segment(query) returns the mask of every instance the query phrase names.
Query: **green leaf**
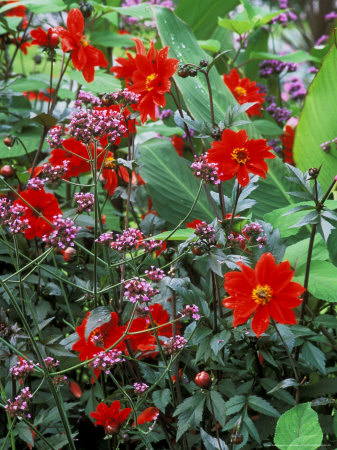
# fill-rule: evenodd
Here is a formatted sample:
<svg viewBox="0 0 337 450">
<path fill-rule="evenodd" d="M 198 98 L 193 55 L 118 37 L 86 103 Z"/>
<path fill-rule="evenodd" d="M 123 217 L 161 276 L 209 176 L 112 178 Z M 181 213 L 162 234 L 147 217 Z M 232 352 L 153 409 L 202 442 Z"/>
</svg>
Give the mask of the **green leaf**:
<svg viewBox="0 0 337 450">
<path fill-rule="evenodd" d="M 331 146 L 331 153 L 324 153 L 320 147 L 321 143 L 331 140 L 337 136 L 337 123 L 334 119 L 335 107 L 337 100 L 337 79 L 335 75 L 337 71 L 337 51 L 334 45 L 333 47 L 324 59 L 322 66 L 309 88 L 300 117 L 296 132 L 294 146 L 294 158 L 297 167 L 303 171 L 307 170 L 312 167 L 318 167 L 322 165 L 319 177 L 320 182 L 324 191 L 328 188 L 335 176 L 337 171 L 337 151 L 333 149 L 334 145 Z"/>
<path fill-rule="evenodd" d="M 268 394 L 292 406 L 295 405 L 295 400 L 291 394 L 285 390 L 284 389 L 280 389 L 276 391 L 271 392 L 277 385 L 277 381 L 270 378 L 264 378 L 260 379 L 261 384 L 266 391 L 268 391 Z"/>
<path fill-rule="evenodd" d="M 51 115 L 49 114 L 43 113 L 39 113 L 41 114 L 36 115 L 33 117 L 31 117 L 31 120 L 49 129 L 55 125 L 56 125 L 57 121 L 57 119 Z"/>
<path fill-rule="evenodd" d="M 299 450 L 315 450 L 320 446 L 323 438 L 323 434 L 318 420 L 318 416 L 316 412 L 312 410 L 309 403 L 297 405 L 283 414 L 278 421 L 275 434 L 274 441 L 275 445 L 281 450 L 290 450 L 295 448 Z"/>
<path fill-rule="evenodd" d="M 210 393 L 214 410 L 215 417 L 218 422 L 223 426 L 225 425 L 226 419 L 226 404 L 221 395 L 218 391 L 212 390 Z M 212 412 L 211 409 L 210 407 L 210 411 Z"/>
<path fill-rule="evenodd" d="M 121 85 L 120 81 L 111 74 L 107 73 L 103 70 L 95 70 L 95 76 L 94 81 L 90 82 L 91 83 L 86 82 L 81 72 L 75 70 L 70 73 L 70 78 L 75 81 L 76 81 L 81 85 L 83 90 L 89 91 L 95 94 L 98 94 L 106 92 L 111 92 L 120 89 Z"/>
<path fill-rule="evenodd" d="M 219 18 L 218 23 L 218 25 L 238 34 L 242 35 L 242 34 L 250 32 L 253 28 L 253 23 L 248 20 L 238 20 L 223 18 Z"/>
<path fill-rule="evenodd" d="M 160 217 L 162 217 L 172 224 L 176 225 L 186 214 L 191 207 L 196 197 L 200 183 L 195 178 L 183 159 L 178 156 L 172 145 L 168 140 L 158 139 L 152 139 L 142 144 L 140 153 L 140 173 L 142 177 L 147 183 L 154 206 Z M 210 221 L 213 219 L 213 214 L 208 205 L 206 194 L 202 191 L 195 208 L 188 220 L 198 219 Z"/>
<path fill-rule="evenodd" d="M 190 429 L 199 426 L 202 419 L 204 404 L 207 397 L 199 391 L 193 396 L 185 399 L 177 408 L 173 414 L 173 416 L 178 416 L 178 429 L 176 438 L 177 442 L 185 432 Z"/>
<path fill-rule="evenodd" d="M 200 429 L 200 434 L 204 445 L 206 449 L 207 450 L 228 450 L 228 446 L 225 443 L 225 442 L 220 439 L 220 442 L 221 448 L 219 447 L 219 443 L 216 437 L 213 437 L 207 433 L 201 428 Z"/>
<path fill-rule="evenodd" d="M 267 401 L 260 397 L 253 395 L 252 395 L 248 397 L 248 404 L 252 409 L 265 415 L 278 418 L 280 415 L 276 409 Z"/>
<path fill-rule="evenodd" d="M 226 402 L 226 412 L 227 416 L 233 415 L 234 414 L 242 410 L 246 403 L 246 397 L 242 395 L 236 395 Z"/>
<path fill-rule="evenodd" d="M 90 43 L 93 45 L 98 45 L 104 47 L 133 47 L 135 44 L 133 40 L 130 39 L 136 36 L 126 34 L 122 35 L 115 33 L 108 33 L 105 31 L 95 31 L 90 34 Z"/>
<path fill-rule="evenodd" d="M 89 337 L 92 331 L 106 323 L 108 323 L 111 319 L 111 314 L 110 310 L 106 307 L 105 306 L 101 306 L 91 311 L 90 315 L 86 324 L 85 331 L 85 339 L 87 340 Z"/>
<path fill-rule="evenodd" d="M 194 34 L 200 39 L 208 39 L 212 34 L 217 24 L 219 15 L 225 15 L 239 4 L 239 0 L 226 0 L 225 2 L 222 0 L 186 0 L 178 2 L 174 13 L 190 26 Z"/>
<path fill-rule="evenodd" d="M 311 294 L 317 298 L 329 302 L 337 302 L 337 267 L 326 261 L 312 261 L 310 267 L 310 272 L 308 289 Z M 294 279 L 294 281 L 304 284 L 305 268 L 305 264 L 297 269 Z"/>
<path fill-rule="evenodd" d="M 22 422 L 18 422 L 15 426 L 15 429 L 18 434 L 19 438 L 25 442 L 25 443 L 31 445 L 33 448 L 35 444 L 32 432 L 26 423 Z"/>
<path fill-rule="evenodd" d="M 165 412 L 165 410 L 166 406 L 170 403 L 171 399 L 171 393 L 170 389 L 166 389 L 168 388 L 158 391 L 154 391 L 152 395 L 152 398 L 155 406 L 163 412 Z"/>
<path fill-rule="evenodd" d="M 261 440 L 258 432 L 254 424 L 254 423 L 248 415 L 246 411 L 244 418 L 244 423 L 246 426 L 250 435 L 257 443 L 261 444 Z"/>
<path fill-rule="evenodd" d="M 256 120 L 253 122 L 258 131 L 263 135 L 270 136 L 280 136 L 283 132 L 282 128 L 279 127 L 276 123 L 269 120 L 261 119 L 260 120 Z"/>
<path fill-rule="evenodd" d="M 18 0 L 15 6 L 22 5 L 26 6 L 30 11 L 39 14 L 57 12 L 66 9 L 66 6 L 62 0 L 44 0 L 42 3 L 41 0 Z M 13 8 L 13 4 L 8 4 L 0 8 L 0 14 L 8 10 Z"/>
<path fill-rule="evenodd" d="M 184 229 L 180 229 L 176 230 L 174 234 L 170 236 L 168 240 L 172 240 L 185 241 L 190 238 L 193 233 L 194 233 L 194 229 L 188 228 Z M 167 239 L 167 237 L 173 232 L 171 231 L 167 231 L 160 234 L 152 237 L 157 240 L 162 240 Z"/>
<path fill-rule="evenodd" d="M 17 135 L 23 142 L 29 154 L 37 150 L 41 137 L 42 130 L 39 128 L 32 128 L 26 128 L 21 132 L 15 133 L 14 131 L 13 136 Z M 9 159 L 22 156 L 26 154 L 24 149 L 22 145 L 17 140 L 13 147 L 9 148 L 3 143 L 3 139 L 0 139 L 0 158 L 5 159 Z"/>
<path fill-rule="evenodd" d="M 209 39 L 207 40 L 199 40 L 198 43 L 202 49 L 207 50 L 211 52 L 216 53 L 220 50 L 220 42 L 217 40 L 213 39 Z"/>
<path fill-rule="evenodd" d="M 13 82 L 9 85 L 9 89 L 15 92 L 38 91 L 40 91 L 49 87 L 49 83 L 45 80 L 41 79 L 37 76 L 26 76 L 28 77 L 24 77 L 18 78 Z"/>
<path fill-rule="evenodd" d="M 283 380 L 274 387 L 274 388 L 267 392 L 269 394 L 270 394 L 279 390 L 280 389 L 284 389 L 288 387 L 298 386 L 299 384 L 296 380 L 292 378 L 288 378 L 288 379 Z"/>
<path fill-rule="evenodd" d="M 299 267 L 304 264 L 306 264 L 307 255 L 310 238 L 307 238 L 287 247 L 284 257 L 284 260 L 288 260 L 292 267 Z M 313 251 L 311 260 L 324 261 L 328 259 L 329 255 L 326 244 L 325 245 L 324 241 L 321 236 L 317 234 L 315 238 Z"/>
<path fill-rule="evenodd" d="M 209 55 L 201 49 L 189 27 L 176 17 L 172 11 L 166 8 L 153 7 L 154 11 L 159 35 L 163 45 L 170 46 L 169 56 L 178 59 L 181 64 L 194 63 L 198 64 L 201 59 L 208 59 Z M 197 77 L 193 78 L 189 77 L 184 79 L 176 75 L 174 78 L 184 99 L 189 109 L 189 114 L 197 121 L 210 123 L 209 97 L 206 79 L 204 75 L 200 73 Z M 235 99 L 223 81 L 214 67 L 209 73 L 210 82 L 213 94 L 215 120 L 217 123 L 223 119 L 229 105 L 238 105 Z M 251 137 L 257 137 L 256 129 L 251 125 L 247 125 L 244 127 L 248 130 Z M 247 114 L 242 114 L 241 119 L 247 119 Z"/>
<path fill-rule="evenodd" d="M 284 62 L 288 62 L 297 63 L 307 61 L 320 62 L 320 59 L 313 56 L 306 52 L 302 50 L 298 50 L 298 51 L 284 55 L 279 55 L 271 53 L 265 52 L 260 52 L 252 51 L 250 54 L 250 59 L 255 59 L 260 60 L 269 59 L 278 60 Z"/>
<path fill-rule="evenodd" d="M 301 355 L 309 366 L 312 368 L 317 368 L 321 373 L 326 374 L 325 360 L 326 360 L 325 354 L 317 347 L 311 343 L 307 341 L 306 341 L 303 346 L 301 353 Z"/>
<path fill-rule="evenodd" d="M 130 16 L 139 18 L 148 19 L 152 18 L 153 16 L 152 10 L 150 5 L 146 3 L 143 3 L 138 5 L 126 7 L 116 7 L 110 8 L 115 11 L 116 11 L 121 14 L 126 16 Z"/>
</svg>

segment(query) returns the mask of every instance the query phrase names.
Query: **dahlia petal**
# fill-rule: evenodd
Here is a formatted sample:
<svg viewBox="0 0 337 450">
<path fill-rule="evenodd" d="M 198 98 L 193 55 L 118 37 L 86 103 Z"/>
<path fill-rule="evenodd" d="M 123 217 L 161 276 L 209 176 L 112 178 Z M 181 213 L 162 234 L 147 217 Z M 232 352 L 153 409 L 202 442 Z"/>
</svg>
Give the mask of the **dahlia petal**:
<svg viewBox="0 0 337 450">
<path fill-rule="evenodd" d="M 281 306 L 276 302 L 271 301 L 269 305 L 268 304 L 271 317 L 279 323 L 282 324 L 296 324 L 297 322 L 295 314 L 293 310 L 291 309 L 279 307 Z"/>
<path fill-rule="evenodd" d="M 154 68 L 152 62 L 145 56 L 138 54 L 137 54 L 135 58 L 135 64 L 142 77 L 146 78 L 148 76 L 154 73 Z"/>
<path fill-rule="evenodd" d="M 82 14 L 80 10 L 76 8 L 69 11 L 67 19 L 67 27 L 70 33 L 75 37 L 81 39 L 84 27 L 84 19 Z"/>
<path fill-rule="evenodd" d="M 146 55 L 146 51 L 143 43 L 141 39 L 137 38 L 130 38 L 135 41 L 136 46 L 136 50 L 137 54 L 144 55 L 144 56 Z"/>
<path fill-rule="evenodd" d="M 262 306 L 260 305 L 257 309 L 254 315 L 252 322 L 252 329 L 258 338 L 262 333 L 264 333 L 265 332 L 269 325 L 269 310 L 268 306 Z"/>
<path fill-rule="evenodd" d="M 294 296 L 285 292 L 284 294 L 280 293 L 273 295 L 272 299 L 270 303 L 270 304 L 275 302 L 276 303 L 282 308 L 295 308 L 299 306 L 302 302 L 303 300 L 298 297 L 299 296 Z"/>
<path fill-rule="evenodd" d="M 256 277 L 258 284 L 262 285 L 266 285 L 273 286 L 274 273 L 276 266 L 275 259 L 271 253 L 264 253 L 256 265 L 255 270 Z"/>
<path fill-rule="evenodd" d="M 248 171 L 246 165 L 240 165 L 238 170 L 237 173 L 237 180 L 239 184 L 243 187 L 247 186 L 248 185 L 250 180 Z"/>
<path fill-rule="evenodd" d="M 235 327 L 246 322 L 256 310 L 257 310 L 258 306 L 255 302 L 251 302 L 249 305 L 245 304 L 241 304 L 240 308 L 237 306 L 234 310 L 233 322 L 233 326 Z"/>
<path fill-rule="evenodd" d="M 82 72 L 83 74 L 84 79 L 89 83 L 93 81 L 94 81 L 95 70 L 93 65 L 87 63 L 83 68 Z"/>
<path fill-rule="evenodd" d="M 123 424 L 130 414 L 132 410 L 131 408 L 125 408 L 119 412 L 119 418 L 118 422 L 120 425 Z"/>
</svg>

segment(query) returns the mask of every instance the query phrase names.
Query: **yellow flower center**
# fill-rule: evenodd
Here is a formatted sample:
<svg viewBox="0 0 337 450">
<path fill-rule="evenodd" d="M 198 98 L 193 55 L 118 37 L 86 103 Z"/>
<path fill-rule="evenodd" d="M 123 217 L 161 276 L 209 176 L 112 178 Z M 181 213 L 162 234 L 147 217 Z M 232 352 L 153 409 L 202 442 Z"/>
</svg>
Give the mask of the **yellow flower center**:
<svg viewBox="0 0 337 450">
<path fill-rule="evenodd" d="M 252 298 L 254 301 L 256 303 L 263 306 L 267 305 L 270 301 L 272 297 L 273 292 L 271 287 L 268 285 L 263 285 L 265 286 L 258 285 L 252 292 Z"/>
<path fill-rule="evenodd" d="M 239 96 L 246 95 L 247 93 L 246 89 L 240 86 L 238 86 L 234 88 L 234 90 L 238 97 Z"/>
<path fill-rule="evenodd" d="M 239 164 L 246 164 L 250 160 L 248 151 L 247 149 L 243 147 L 244 148 L 235 148 L 231 154 L 232 158 Z"/>
<path fill-rule="evenodd" d="M 145 86 L 147 91 L 151 91 L 153 88 L 153 86 L 150 86 L 151 82 L 156 78 L 156 74 L 154 73 L 150 74 L 152 75 L 147 76 L 145 83 Z"/>
<path fill-rule="evenodd" d="M 82 36 L 81 41 L 80 39 L 80 44 L 84 47 L 88 46 L 89 44 L 89 42 L 84 38 L 87 36 Z"/>
<path fill-rule="evenodd" d="M 114 158 L 112 157 L 107 157 L 104 164 L 104 168 L 108 168 L 112 169 L 115 168 L 116 164 L 116 162 Z"/>
</svg>

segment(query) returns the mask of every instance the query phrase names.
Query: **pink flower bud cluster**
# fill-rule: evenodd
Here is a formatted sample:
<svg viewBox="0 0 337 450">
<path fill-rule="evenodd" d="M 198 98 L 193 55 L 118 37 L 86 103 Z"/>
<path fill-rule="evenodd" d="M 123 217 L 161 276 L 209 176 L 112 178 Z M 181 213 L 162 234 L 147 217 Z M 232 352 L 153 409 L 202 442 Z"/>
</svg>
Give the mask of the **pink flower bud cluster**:
<svg viewBox="0 0 337 450">
<path fill-rule="evenodd" d="M 16 365 L 10 368 L 10 371 L 14 379 L 24 379 L 30 374 L 35 371 L 34 370 L 34 366 L 33 361 L 28 361 L 23 358 L 20 358 Z"/>
<path fill-rule="evenodd" d="M 140 95 L 133 92 L 127 89 L 123 89 L 125 90 L 118 90 L 114 92 L 110 93 L 104 95 L 103 100 L 103 104 L 105 100 L 109 105 L 116 104 L 122 105 L 124 106 L 128 106 L 136 104 L 140 101 Z"/>
<path fill-rule="evenodd" d="M 87 106 L 89 105 L 93 107 L 97 106 L 101 106 L 101 101 L 98 97 L 94 96 L 91 92 L 87 92 L 80 90 L 77 98 L 74 102 L 74 106 L 79 108 L 82 107 L 82 103 L 83 104 Z"/>
<path fill-rule="evenodd" d="M 80 228 L 81 227 L 76 227 L 72 219 L 69 218 L 63 219 L 61 215 L 59 215 L 54 217 L 53 226 L 54 224 L 55 229 L 49 236 L 45 235 L 41 238 L 44 242 L 56 248 L 59 248 L 63 250 L 70 246 L 70 247 L 74 247 L 74 241 Z"/>
<path fill-rule="evenodd" d="M 26 231 L 30 227 L 28 219 L 21 220 L 21 216 L 25 214 L 26 209 L 23 205 L 19 205 L 13 206 L 12 202 L 6 198 L 0 198 L 0 214 L 1 224 L 9 227 L 10 232 L 15 234 Z"/>
<path fill-rule="evenodd" d="M 202 221 L 201 223 L 196 225 L 195 231 L 194 234 L 202 241 L 206 241 L 207 243 L 215 245 L 216 243 L 216 239 L 215 230 L 212 226 L 207 224 L 206 222 Z"/>
<path fill-rule="evenodd" d="M 52 149 L 61 148 L 62 146 L 62 138 L 60 137 L 64 136 L 63 127 L 60 125 L 56 125 L 49 130 L 48 134 L 47 141 Z"/>
<path fill-rule="evenodd" d="M 43 187 L 47 183 L 52 183 L 57 181 L 61 179 L 66 173 L 68 169 L 69 161 L 64 159 L 63 165 L 57 165 L 55 166 L 50 163 L 44 163 L 38 177 L 31 178 L 27 183 L 27 187 L 33 189 L 38 190 Z"/>
<path fill-rule="evenodd" d="M 52 382 L 54 385 L 59 386 L 63 386 L 67 384 L 68 384 L 68 377 L 63 375 L 58 375 L 54 377 L 53 376 Z"/>
<path fill-rule="evenodd" d="M 20 419 L 25 418 L 30 418 L 31 416 L 28 411 L 29 409 L 29 403 L 32 397 L 29 387 L 23 388 L 18 396 L 16 396 L 14 401 L 9 400 L 8 398 L 7 403 L 5 406 L 5 410 L 9 415 L 12 418 L 16 417 Z"/>
<path fill-rule="evenodd" d="M 164 353 L 168 355 L 174 355 L 178 353 L 184 347 L 187 342 L 187 341 L 184 337 L 177 335 L 176 338 L 172 337 L 167 341 L 164 344 Z"/>
<path fill-rule="evenodd" d="M 199 310 L 198 306 L 197 306 L 194 304 L 190 305 L 186 305 L 182 311 L 183 316 L 190 317 L 194 319 L 194 320 L 198 320 L 200 319 Z"/>
<path fill-rule="evenodd" d="M 122 234 L 116 234 L 115 240 L 110 243 L 111 248 L 121 252 L 125 252 L 137 249 L 139 245 L 143 242 L 144 237 L 141 231 L 137 229 L 133 228 L 128 228 L 130 229 L 124 230 Z"/>
<path fill-rule="evenodd" d="M 146 383 L 137 383 L 137 382 L 133 384 L 134 390 L 134 394 L 139 395 L 143 394 L 149 387 Z"/>
<path fill-rule="evenodd" d="M 216 185 L 220 183 L 220 181 L 218 178 L 218 174 L 217 165 L 214 163 L 208 163 L 206 159 L 206 155 L 202 154 L 199 157 L 195 158 L 194 162 L 190 165 L 193 170 L 193 175 L 198 178 L 202 179 L 205 183 L 210 184 Z"/>
<path fill-rule="evenodd" d="M 83 212 L 90 212 L 93 210 L 94 202 L 94 195 L 91 193 L 75 193 L 75 203 L 77 203 L 76 213 L 79 214 Z"/>
<path fill-rule="evenodd" d="M 120 351 L 114 350 L 110 350 L 106 352 L 103 351 L 94 355 L 95 359 L 89 364 L 93 369 L 97 369 L 103 371 L 107 374 L 109 374 L 110 369 L 111 369 L 116 365 L 125 361 L 125 360 L 122 356 L 122 352 Z"/>
<path fill-rule="evenodd" d="M 139 279 L 137 276 L 133 279 L 128 281 L 123 281 L 125 289 L 124 295 L 129 301 L 133 303 L 140 302 L 149 302 L 159 291 L 158 289 L 154 289 L 151 285 L 143 279 Z"/>
<path fill-rule="evenodd" d="M 50 357 L 46 357 L 44 360 L 44 364 L 45 363 L 47 369 L 50 370 L 54 369 L 54 368 L 59 366 L 59 361 L 54 359 L 55 358 Z"/>
<path fill-rule="evenodd" d="M 147 278 L 154 282 L 158 282 L 162 280 L 164 278 L 165 274 L 165 273 L 162 269 L 158 268 L 156 268 L 153 266 L 151 266 L 151 270 L 146 270 L 145 273 Z"/>
</svg>

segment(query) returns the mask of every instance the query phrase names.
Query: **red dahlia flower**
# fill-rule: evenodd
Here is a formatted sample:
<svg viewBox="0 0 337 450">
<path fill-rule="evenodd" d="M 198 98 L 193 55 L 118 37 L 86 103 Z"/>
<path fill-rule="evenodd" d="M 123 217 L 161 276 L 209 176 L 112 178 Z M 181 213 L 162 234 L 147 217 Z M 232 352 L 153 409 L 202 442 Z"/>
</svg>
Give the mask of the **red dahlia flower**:
<svg viewBox="0 0 337 450">
<path fill-rule="evenodd" d="M 258 103 L 250 107 L 247 111 L 249 117 L 256 115 L 262 116 L 259 109 L 261 109 L 265 94 L 260 92 L 258 87 L 256 86 L 256 82 L 252 81 L 247 78 L 240 78 L 239 74 L 236 69 L 232 69 L 229 75 L 224 74 L 223 77 L 224 82 L 230 90 L 240 105 L 245 103 L 258 102 Z"/>
<path fill-rule="evenodd" d="M 127 418 L 132 410 L 131 408 L 125 408 L 120 411 L 120 403 L 117 399 L 109 407 L 104 403 L 100 403 L 97 407 L 96 411 L 93 412 L 89 415 L 95 419 L 96 419 L 95 426 L 100 425 L 104 427 L 106 434 L 117 434 L 120 428 Z"/>
<path fill-rule="evenodd" d="M 53 28 L 49 28 L 47 32 L 46 32 L 40 27 L 35 30 L 30 31 L 31 36 L 33 37 L 33 41 L 30 43 L 33 45 L 38 45 L 42 47 L 49 48 L 54 48 L 58 46 L 59 42 L 59 38 L 57 34 L 54 30 Z"/>
<path fill-rule="evenodd" d="M 65 160 L 69 162 L 67 172 L 64 178 L 75 177 L 82 173 L 86 173 L 90 171 L 89 156 L 87 148 L 81 141 L 77 141 L 73 138 L 68 138 L 70 139 L 63 140 L 62 144 L 65 149 L 56 149 L 52 150 L 51 155 L 53 155 L 49 158 L 49 162 L 55 166 L 58 165 L 62 165 Z"/>
<path fill-rule="evenodd" d="M 222 134 L 221 141 L 212 142 L 212 148 L 207 151 L 207 162 L 217 164 L 218 168 L 218 178 L 223 181 L 229 180 L 236 176 L 239 184 L 244 187 L 249 183 L 249 172 L 255 174 L 264 178 L 268 170 L 268 167 L 264 159 L 274 159 L 276 156 L 269 152 L 273 148 L 268 146 L 266 139 L 248 139 L 247 131 L 243 130 L 236 132 L 229 129 L 225 129 Z"/>
<path fill-rule="evenodd" d="M 283 135 L 282 134 L 281 139 L 283 146 L 284 162 L 292 165 L 296 165 L 295 164 L 293 157 L 293 148 L 295 133 L 295 131 L 290 125 L 286 125 Z"/>
<path fill-rule="evenodd" d="M 242 272 L 228 272 L 225 276 L 225 282 L 224 287 L 229 296 L 223 300 L 223 306 L 234 310 L 234 316 L 233 327 L 245 323 L 253 314 L 252 329 L 258 338 L 269 327 L 270 316 L 276 321 L 282 324 L 296 324 L 296 318 L 293 309 L 300 305 L 302 301 L 299 297 L 305 290 L 300 284 L 291 281 L 295 273 L 290 268 L 290 264 L 287 260 L 277 265 L 272 254 L 268 253 L 264 253 L 258 262 L 254 270 L 242 263 L 238 263 Z"/>
<path fill-rule="evenodd" d="M 50 193 L 46 193 L 44 189 L 34 190 L 33 188 L 20 192 L 20 196 L 30 205 L 44 217 L 38 216 L 20 197 L 15 201 L 13 205 L 20 205 L 26 207 L 26 213 L 19 219 L 23 220 L 27 219 L 30 226 L 25 232 L 25 237 L 28 239 L 32 239 L 36 237 L 41 237 L 44 235 L 49 235 L 53 230 L 53 226 L 47 221 L 53 223 L 53 217 L 63 213 L 62 212 L 55 196 Z"/>
<path fill-rule="evenodd" d="M 170 91 L 171 85 L 169 78 L 173 76 L 177 68 L 178 60 L 172 58 L 168 58 L 168 53 L 169 47 L 165 47 L 159 51 L 154 48 L 154 44 L 151 40 L 151 45 L 147 55 L 144 45 L 140 39 L 135 39 L 137 53 L 134 59 L 129 53 L 128 59 L 122 58 L 117 58 L 117 62 L 122 65 L 112 67 L 111 71 L 117 73 L 116 78 L 125 78 L 133 83 L 129 89 L 142 96 L 137 108 L 140 112 L 142 124 L 146 121 L 148 115 L 152 120 L 156 120 L 155 106 L 165 107 L 166 102 L 164 94 Z"/>
<path fill-rule="evenodd" d="M 92 82 L 94 79 L 95 66 L 107 67 L 108 63 L 104 55 L 101 51 L 90 45 L 83 34 L 84 24 L 84 19 L 80 9 L 71 9 L 67 18 L 67 30 L 60 26 L 55 28 L 55 30 L 62 40 L 62 48 L 63 52 L 72 52 L 71 56 L 74 67 L 78 70 L 82 72 L 84 77 L 87 82 Z"/>
<path fill-rule="evenodd" d="M 146 409 L 140 414 L 140 415 L 137 420 L 138 425 L 140 425 L 144 423 L 149 422 L 155 421 L 158 417 L 160 412 L 158 408 L 154 407 L 150 407 Z"/>
</svg>

